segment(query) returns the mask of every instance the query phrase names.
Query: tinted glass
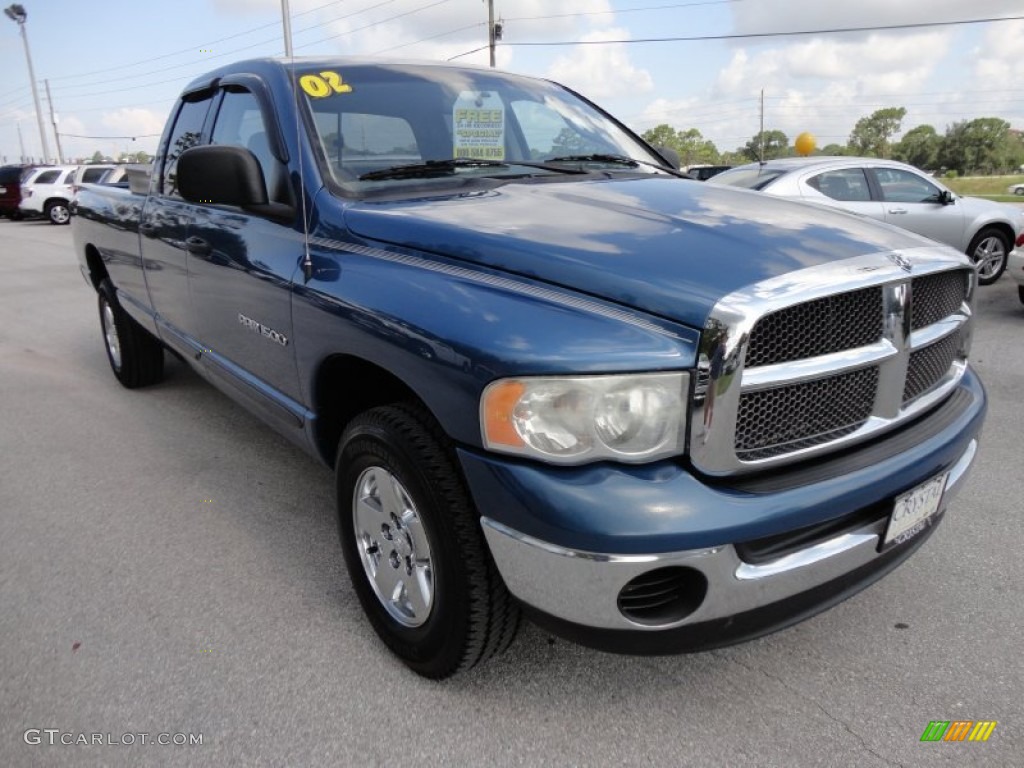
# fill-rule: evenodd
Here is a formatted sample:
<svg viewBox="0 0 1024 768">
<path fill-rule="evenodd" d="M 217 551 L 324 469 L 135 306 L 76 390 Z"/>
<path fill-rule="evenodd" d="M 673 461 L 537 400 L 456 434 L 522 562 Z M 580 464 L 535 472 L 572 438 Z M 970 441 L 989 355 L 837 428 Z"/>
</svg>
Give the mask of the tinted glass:
<svg viewBox="0 0 1024 768">
<path fill-rule="evenodd" d="M 176 181 L 176 169 L 178 157 L 186 150 L 199 144 L 201 140 L 201 131 L 211 100 L 207 98 L 202 100 L 193 102 L 184 102 L 175 122 L 174 128 L 167 149 L 162 186 L 163 194 L 170 196 L 179 197 Z"/>
<path fill-rule="evenodd" d="M 879 168 L 874 171 L 882 191 L 883 199 L 888 202 L 899 202 L 910 203 L 937 202 L 940 191 L 938 187 L 917 174 L 900 169 L 890 168 Z"/>
<path fill-rule="evenodd" d="M 41 172 L 31 183 L 38 184 L 53 184 L 61 174 L 61 171 L 57 170 Z"/>
<path fill-rule="evenodd" d="M 83 171 L 82 180 L 83 183 L 95 183 L 100 181 L 110 170 L 105 168 L 88 168 Z"/>
<path fill-rule="evenodd" d="M 723 172 L 714 176 L 707 180 L 707 184 L 733 186 L 755 190 L 761 190 L 777 178 L 784 175 L 787 171 L 762 167 L 760 168 L 738 168 Z"/>
<path fill-rule="evenodd" d="M 7 184 L 15 183 L 19 181 L 24 170 L 19 167 L 4 167 L 0 169 L 0 183 Z"/>
<path fill-rule="evenodd" d="M 218 113 L 212 136 L 212 143 L 239 146 L 250 150 L 255 155 L 261 166 L 266 184 L 272 179 L 277 161 L 272 154 L 263 118 L 257 98 L 250 91 L 229 91 L 224 94 L 224 98 Z"/>
<path fill-rule="evenodd" d="M 840 169 L 827 171 L 808 179 L 807 184 L 825 196 L 838 201 L 871 201 L 870 189 L 864 171 L 858 167 L 851 169 Z"/>
</svg>

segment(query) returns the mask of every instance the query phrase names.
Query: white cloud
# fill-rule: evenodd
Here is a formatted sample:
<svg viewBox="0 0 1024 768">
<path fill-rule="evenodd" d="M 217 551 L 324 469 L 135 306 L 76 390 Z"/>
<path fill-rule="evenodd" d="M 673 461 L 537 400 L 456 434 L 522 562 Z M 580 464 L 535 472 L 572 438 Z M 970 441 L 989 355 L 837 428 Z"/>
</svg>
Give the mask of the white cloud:
<svg viewBox="0 0 1024 768">
<path fill-rule="evenodd" d="M 984 83 L 986 87 L 1003 84 L 1013 84 L 1018 85 L 1024 81 L 1024 21 L 1009 21 L 994 25 L 987 30 L 983 47 L 974 51 L 975 63 L 974 70 L 975 80 L 979 83 Z"/>
<path fill-rule="evenodd" d="M 736 32 L 742 34 L 768 31 L 860 27 L 963 20 L 967 18 L 987 18 L 1021 14 L 1020 0 L 971 0 L 968 4 L 961 0 L 858 0 L 854 2 L 831 2 L 820 0 L 749 0 L 732 4 Z"/>
<path fill-rule="evenodd" d="M 649 92 L 654 86 L 650 72 L 632 65 L 625 44 L 609 44 L 605 45 L 578 45 L 566 55 L 558 56 L 549 67 L 547 76 L 572 88 L 589 97 L 600 99 L 630 93 Z M 622 39 L 628 37 L 628 31 L 620 28 L 609 28 L 591 32 L 582 36 L 581 41 Z"/>
</svg>

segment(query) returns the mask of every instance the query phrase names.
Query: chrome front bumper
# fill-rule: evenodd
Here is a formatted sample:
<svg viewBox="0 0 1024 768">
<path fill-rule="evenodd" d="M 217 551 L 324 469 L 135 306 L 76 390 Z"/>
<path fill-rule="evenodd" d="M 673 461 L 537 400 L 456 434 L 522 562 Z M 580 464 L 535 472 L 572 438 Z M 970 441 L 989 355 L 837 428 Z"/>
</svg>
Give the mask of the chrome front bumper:
<svg viewBox="0 0 1024 768">
<path fill-rule="evenodd" d="M 481 521 L 490 549 L 509 591 L 526 605 L 560 621 L 581 627 L 605 630 L 656 632 L 722 620 L 798 596 L 887 557 L 878 551 L 886 523 L 884 519 L 757 566 L 741 560 L 732 544 L 697 550 L 637 555 L 605 554 L 568 549 L 527 536 L 484 516 Z M 654 626 L 635 622 L 619 612 L 618 593 L 632 579 L 654 569 L 668 566 L 683 566 L 701 571 L 708 581 L 707 595 L 698 608 L 684 619 Z M 977 441 L 972 439 L 965 451 L 949 470 L 943 501 L 943 508 L 961 490 L 977 451 Z"/>
</svg>

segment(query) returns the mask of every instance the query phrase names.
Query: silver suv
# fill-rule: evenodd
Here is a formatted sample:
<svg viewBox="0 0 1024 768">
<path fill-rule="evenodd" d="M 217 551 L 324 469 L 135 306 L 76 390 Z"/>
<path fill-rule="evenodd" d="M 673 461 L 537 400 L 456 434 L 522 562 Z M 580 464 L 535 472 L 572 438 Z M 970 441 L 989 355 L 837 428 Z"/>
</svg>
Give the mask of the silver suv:
<svg viewBox="0 0 1024 768">
<path fill-rule="evenodd" d="M 874 158 L 842 157 L 812 157 L 808 158 L 787 158 L 743 165 L 714 176 L 707 183 L 749 188 L 770 194 L 839 208 L 893 224 L 949 245 L 965 253 L 975 262 L 980 285 L 995 283 L 1006 268 L 1008 255 L 1014 247 L 1024 245 L 1024 213 L 1013 207 L 979 198 L 959 196 L 915 167 L 894 161 Z"/>
</svg>

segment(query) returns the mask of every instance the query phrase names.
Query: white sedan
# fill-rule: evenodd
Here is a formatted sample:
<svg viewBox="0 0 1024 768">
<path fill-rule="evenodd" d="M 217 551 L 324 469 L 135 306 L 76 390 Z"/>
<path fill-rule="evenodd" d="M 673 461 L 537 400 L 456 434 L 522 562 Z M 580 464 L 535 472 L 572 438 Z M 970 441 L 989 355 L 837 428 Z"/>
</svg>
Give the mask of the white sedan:
<svg viewBox="0 0 1024 768">
<path fill-rule="evenodd" d="M 705 183 L 715 185 L 728 185 L 758 190 L 768 194 L 839 208 L 893 224 L 949 245 L 968 255 L 975 264 L 980 285 L 994 284 L 1006 268 L 1008 255 L 1016 247 L 1024 246 L 1024 212 L 1013 206 L 979 198 L 959 196 L 913 166 L 885 159 L 841 156 L 833 157 L 785 158 L 740 166 L 716 175 Z"/>
<path fill-rule="evenodd" d="M 1008 193 L 1016 195 L 1024 196 L 1024 183 L 1010 185 L 1007 189 Z"/>
</svg>

